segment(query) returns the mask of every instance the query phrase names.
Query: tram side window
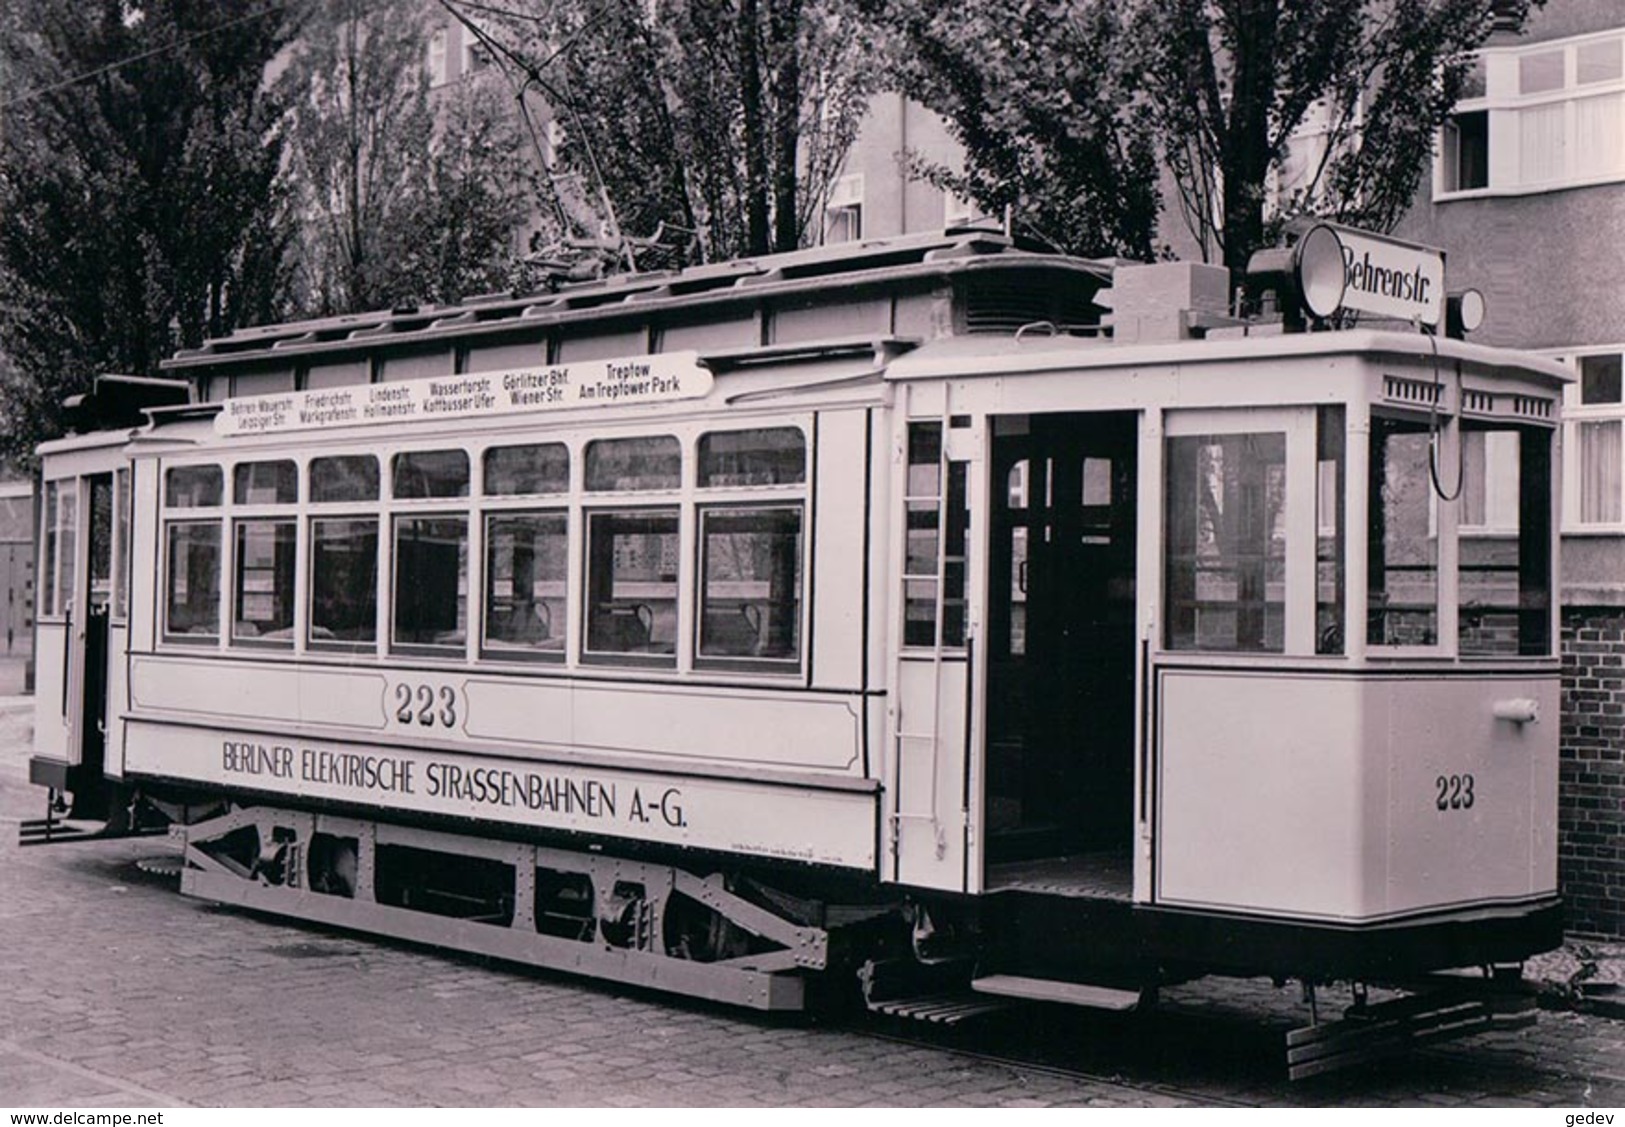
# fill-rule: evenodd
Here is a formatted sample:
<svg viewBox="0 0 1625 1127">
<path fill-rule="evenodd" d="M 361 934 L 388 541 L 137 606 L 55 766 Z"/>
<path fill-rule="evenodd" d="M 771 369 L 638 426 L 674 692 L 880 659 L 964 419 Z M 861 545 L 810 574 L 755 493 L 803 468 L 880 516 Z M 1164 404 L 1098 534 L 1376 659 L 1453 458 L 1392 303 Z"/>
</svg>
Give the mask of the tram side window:
<svg viewBox="0 0 1625 1127">
<path fill-rule="evenodd" d="M 680 486 L 681 449 L 677 438 L 669 436 L 640 437 L 600 440 L 589 443 L 586 450 L 585 487 L 589 492 L 607 492 L 673 490 Z"/>
<path fill-rule="evenodd" d="M 586 655 L 633 655 L 658 664 L 670 664 L 676 660 L 679 516 L 676 507 L 656 510 L 595 512 L 588 515 Z"/>
<path fill-rule="evenodd" d="M 291 460 L 274 460 L 239 464 L 233 470 L 233 498 L 235 504 L 291 504 L 297 502 L 297 465 Z"/>
<path fill-rule="evenodd" d="M 437 450 L 399 453 L 392 460 L 393 496 L 398 499 L 427 498 L 456 498 L 469 496 L 470 469 L 467 454 L 461 450 Z"/>
<path fill-rule="evenodd" d="M 314 503 L 373 501 L 379 500 L 379 468 L 377 459 L 370 455 L 342 455 L 313 458 L 310 465 L 310 500 Z"/>
<path fill-rule="evenodd" d="M 567 578 L 567 517 L 561 512 L 535 513 L 489 514 L 486 519 L 486 582 L 484 654 L 491 657 L 523 657 L 544 660 L 562 660 L 564 654 Z"/>
<path fill-rule="evenodd" d="M 966 603 L 966 548 L 969 525 L 967 464 L 949 461 L 944 475 L 942 424 L 931 422 L 909 424 L 905 506 L 904 599 L 903 644 L 912 647 L 962 647 L 965 643 Z"/>
<path fill-rule="evenodd" d="M 799 428 L 781 427 L 729 432 L 714 432 L 701 435 L 698 448 L 698 486 L 703 487 L 733 487 L 801 484 L 805 481 L 806 467 L 805 438 Z"/>
<path fill-rule="evenodd" d="M 311 603 L 310 644 L 314 647 L 341 648 L 370 647 L 376 637 L 377 601 L 378 521 L 374 518 L 312 518 L 311 523 Z"/>
<path fill-rule="evenodd" d="M 76 556 L 77 482 L 69 481 L 47 483 L 44 510 L 41 614 L 71 615 L 74 594 L 73 569 Z"/>
<path fill-rule="evenodd" d="M 1432 524 L 1433 487 L 1430 466 L 1430 429 L 1428 423 L 1373 416 L 1371 429 L 1368 492 L 1368 576 L 1367 644 L 1374 646 L 1432 646 L 1438 643 L 1438 542 Z"/>
<path fill-rule="evenodd" d="M 127 616 L 131 568 L 130 550 L 131 542 L 131 513 L 132 497 L 131 474 L 128 469 L 121 468 L 115 471 L 116 517 L 116 557 L 114 581 L 114 602 L 112 614 L 116 618 L 123 618 Z"/>
<path fill-rule="evenodd" d="M 214 640 L 219 637 L 222 552 L 222 526 L 217 514 L 206 520 L 199 515 L 179 519 L 173 516 L 166 520 L 166 562 L 165 637 L 173 640 L 192 641 Z M 224 472 L 218 465 L 170 466 L 165 475 L 164 505 L 171 510 L 218 510 L 224 499 Z"/>
<path fill-rule="evenodd" d="M 165 626 L 167 636 L 194 639 L 218 637 L 219 623 L 221 545 L 221 529 L 218 521 L 173 521 L 168 524 L 168 574 Z"/>
<path fill-rule="evenodd" d="M 375 517 L 312 518 L 310 525 L 310 644 L 317 648 L 369 648 L 376 640 L 378 543 L 379 523 Z M 378 459 L 370 455 L 340 455 L 312 458 L 309 469 L 309 490 L 311 503 L 377 502 L 380 495 L 380 475 Z"/>
<path fill-rule="evenodd" d="M 394 595 L 392 645 L 399 647 L 428 647 L 462 652 L 467 636 L 467 573 L 468 535 L 467 518 L 460 516 L 396 517 L 394 529 Z"/>
<path fill-rule="evenodd" d="M 498 447 L 487 450 L 484 457 L 484 492 L 491 496 L 565 493 L 569 488 L 569 449 L 561 443 L 546 444 Z"/>
<path fill-rule="evenodd" d="M 1346 521 L 1344 479 L 1346 472 L 1346 410 L 1340 406 L 1319 407 L 1317 417 L 1316 573 L 1316 654 L 1341 654 L 1345 652 L 1344 598 Z"/>
<path fill-rule="evenodd" d="M 1278 432 L 1170 437 L 1167 441 L 1166 571 L 1167 644 L 1170 649 L 1233 652 L 1280 652 L 1284 651 L 1286 455 L 1285 435 Z"/>
<path fill-rule="evenodd" d="M 1550 653 L 1551 566 L 1550 433 L 1537 430 L 1507 427 L 1464 430 L 1458 564 L 1458 652 L 1464 655 L 1505 656 L 1540 656 Z"/>
<path fill-rule="evenodd" d="M 255 639 L 263 643 L 292 647 L 296 525 L 293 519 L 255 519 L 239 521 L 236 525 L 233 640 Z"/>
<path fill-rule="evenodd" d="M 702 658 L 798 662 L 800 655 L 802 524 L 801 507 L 707 508 L 701 510 L 701 617 L 698 654 Z"/>
</svg>

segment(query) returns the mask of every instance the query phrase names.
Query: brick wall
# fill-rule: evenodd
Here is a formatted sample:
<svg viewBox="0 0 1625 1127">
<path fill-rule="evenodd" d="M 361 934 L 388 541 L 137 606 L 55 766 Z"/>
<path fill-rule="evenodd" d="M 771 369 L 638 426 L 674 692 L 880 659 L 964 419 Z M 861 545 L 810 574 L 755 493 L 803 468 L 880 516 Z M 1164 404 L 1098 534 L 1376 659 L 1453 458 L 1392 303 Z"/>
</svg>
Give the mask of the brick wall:
<svg viewBox="0 0 1625 1127">
<path fill-rule="evenodd" d="M 1618 608 L 1566 608 L 1562 617 L 1563 688 L 1559 812 L 1559 876 L 1567 914 L 1567 929 L 1573 933 L 1612 936 L 1625 935 L 1625 610 Z"/>
</svg>

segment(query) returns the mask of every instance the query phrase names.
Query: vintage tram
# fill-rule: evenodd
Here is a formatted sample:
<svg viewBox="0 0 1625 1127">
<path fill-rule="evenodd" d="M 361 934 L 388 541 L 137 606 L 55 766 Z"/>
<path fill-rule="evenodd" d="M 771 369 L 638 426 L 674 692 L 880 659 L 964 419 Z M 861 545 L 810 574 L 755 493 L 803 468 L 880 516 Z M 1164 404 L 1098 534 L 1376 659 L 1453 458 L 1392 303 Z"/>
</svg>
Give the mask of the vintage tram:
<svg viewBox="0 0 1625 1127">
<path fill-rule="evenodd" d="M 1121 265 L 1028 252 L 994 234 L 970 232 L 893 240 L 558 287 L 546 293 L 242 330 L 170 360 L 165 381 L 104 378 L 77 405 L 79 432 L 42 448 L 36 781 L 72 810 L 29 827 L 36 839 L 169 827 L 183 841 L 182 891 L 230 904 L 762 1008 L 801 1008 L 814 981 L 863 979 L 874 1007 L 952 1018 L 1010 994 L 1118 1009 L 1143 1004 L 1159 986 L 1210 973 L 1405 985 L 1407 1037 L 1484 1027 L 1524 958 L 1561 941 L 1556 862 L 1558 660 L 1555 585 L 1561 367 L 1405 325 L 1314 331 L 1232 318 L 1226 273 L 1194 264 Z M 1303 1073 L 1369 1048 L 1398 1018 L 1357 1005 L 1353 1046 L 1302 1049 Z"/>
</svg>

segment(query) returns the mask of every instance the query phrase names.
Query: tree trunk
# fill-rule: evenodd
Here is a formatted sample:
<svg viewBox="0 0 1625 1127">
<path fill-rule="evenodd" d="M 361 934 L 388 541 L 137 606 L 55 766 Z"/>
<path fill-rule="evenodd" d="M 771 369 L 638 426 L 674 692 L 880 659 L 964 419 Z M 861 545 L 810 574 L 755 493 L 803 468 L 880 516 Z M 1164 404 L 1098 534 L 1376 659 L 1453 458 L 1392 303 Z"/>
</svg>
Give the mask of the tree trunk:
<svg viewBox="0 0 1625 1127">
<path fill-rule="evenodd" d="M 772 139 L 775 151 L 773 195 L 774 217 L 774 249 L 781 252 L 795 250 L 800 244 L 798 193 L 799 125 L 802 105 L 799 48 L 800 0 L 770 0 L 771 37 L 777 69 L 773 86 L 774 123 Z"/>
<path fill-rule="evenodd" d="M 1262 240 L 1265 178 L 1269 167 L 1269 116 L 1275 88 L 1275 55 L 1279 0 L 1232 0 L 1225 6 L 1234 29 L 1234 86 L 1222 161 L 1224 213 L 1224 263 L 1236 281 L 1244 277 L 1247 260 Z"/>
<path fill-rule="evenodd" d="M 738 19 L 741 94 L 746 174 L 747 253 L 755 255 L 769 253 L 769 228 L 767 139 L 764 124 L 763 89 L 760 53 L 760 33 L 757 0 L 740 0 Z"/>
</svg>

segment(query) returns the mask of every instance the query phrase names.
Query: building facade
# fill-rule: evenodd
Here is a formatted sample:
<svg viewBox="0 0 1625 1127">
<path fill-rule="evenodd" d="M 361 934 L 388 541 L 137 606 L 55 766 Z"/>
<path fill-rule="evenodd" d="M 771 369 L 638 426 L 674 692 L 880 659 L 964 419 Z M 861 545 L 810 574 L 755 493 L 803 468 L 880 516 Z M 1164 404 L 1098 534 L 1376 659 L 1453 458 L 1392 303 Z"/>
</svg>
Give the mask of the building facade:
<svg viewBox="0 0 1625 1127">
<path fill-rule="evenodd" d="M 1625 935 L 1625 539 L 1625 404 L 1621 377 L 1625 346 L 1625 63 L 1625 9 L 1615 0 L 1549 0 L 1520 35 L 1497 33 L 1476 59 L 1467 94 L 1441 135 L 1432 175 L 1397 234 L 1445 249 L 1451 288 L 1475 287 L 1486 295 L 1488 313 L 1474 340 L 1536 351 L 1568 362 L 1577 376 L 1565 403 L 1562 591 L 1564 684 L 1560 833 L 1561 876 L 1571 932 Z"/>
</svg>

